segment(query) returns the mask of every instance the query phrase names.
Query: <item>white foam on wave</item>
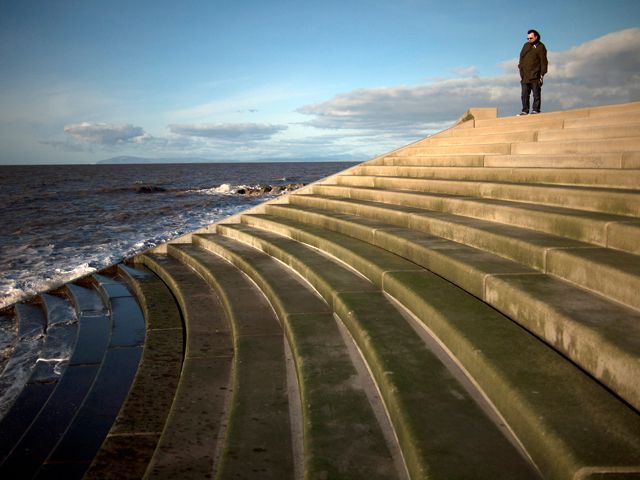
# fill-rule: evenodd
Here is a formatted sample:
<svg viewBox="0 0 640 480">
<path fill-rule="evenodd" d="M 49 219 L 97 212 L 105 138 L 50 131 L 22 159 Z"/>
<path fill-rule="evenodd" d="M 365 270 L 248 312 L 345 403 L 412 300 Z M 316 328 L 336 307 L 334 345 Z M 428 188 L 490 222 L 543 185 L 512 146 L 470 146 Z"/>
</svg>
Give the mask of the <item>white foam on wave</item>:
<svg viewBox="0 0 640 480">
<path fill-rule="evenodd" d="M 240 185 L 233 186 L 228 183 L 224 183 L 216 187 L 208 188 L 201 189 L 187 190 L 187 193 L 195 193 L 205 195 L 212 195 L 229 194 L 234 193 L 240 188 L 244 188 L 244 186 Z"/>
<path fill-rule="evenodd" d="M 46 291 L 59 286 L 88 274 L 95 272 L 97 268 L 91 266 L 87 262 L 68 268 L 54 268 L 52 273 L 40 278 L 34 279 L 34 270 L 26 271 L 23 279 L 11 279 L 4 281 L 0 287 L 0 291 L 2 295 L 0 299 L 0 309 L 20 301 L 37 293 Z M 37 267 L 35 272 L 41 271 Z"/>
<path fill-rule="evenodd" d="M 6 257 L 19 262 L 26 262 L 22 268 L 14 266 L 11 262 L 0 263 L 0 268 L 6 268 L 5 274 L 0 277 L 0 309 L 39 293 L 55 288 L 147 250 L 169 240 L 243 210 L 260 200 L 241 197 L 239 203 L 217 202 L 208 208 L 178 210 L 175 214 L 153 216 L 144 221 L 129 226 L 121 233 L 110 232 L 101 224 L 93 228 L 98 228 L 111 234 L 103 242 L 83 245 L 60 245 L 57 249 L 50 245 L 37 249 L 27 246 L 21 246 L 12 249 Z M 223 193 L 216 192 L 217 196 L 227 196 Z"/>
</svg>

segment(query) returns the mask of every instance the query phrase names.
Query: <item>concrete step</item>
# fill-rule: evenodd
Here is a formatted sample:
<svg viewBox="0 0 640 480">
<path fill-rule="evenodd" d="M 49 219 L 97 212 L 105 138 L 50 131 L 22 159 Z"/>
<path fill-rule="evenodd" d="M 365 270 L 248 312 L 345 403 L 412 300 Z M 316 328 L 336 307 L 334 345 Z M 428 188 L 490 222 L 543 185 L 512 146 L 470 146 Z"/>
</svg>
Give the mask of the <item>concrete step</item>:
<svg viewBox="0 0 640 480">
<path fill-rule="evenodd" d="M 272 257 L 248 245 L 220 235 L 200 234 L 192 238 L 196 245 L 219 255 L 232 263 L 250 277 L 267 297 L 277 314 L 292 351 L 298 381 L 304 439 L 304 478 L 332 477 L 355 478 L 398 478 L 399 474 L 396 468 L 384 434 L 376 417 L 333 315 L 331 308 L 299 277 Z"/>
<path fill-rule="evenodd" d="M 381 203 L 446 213 L 485 220 L 529 229 L 584 242 L 637 253 L 640 236 L 640 223 L 630 217 L 556 207 L 498 200 L 456 196 L 452 195 L 395 191 L 324 184 L 317 184 L 312 187 L 312 192 L 320 196 Z M 297 203 L 304 195 L 295 195 L 290 198 L 291 203 Z"/>
<path fill-rule="evenodd" d="M 530 269 L 545 272 L 547 267 L 547 256 L 549 252 L 558 249 L 597 249 L 593 245 L 544 233 L 478 219 L 400 206 L 344 199 L 337 199 L 309 196 L 298 199 L 289 207 L 274 205 L 265 206 L 265 211 L 289 212 L 290 207 L 299 210 L 316 212 L 323 211 L 328 212 L 332 215 L 347 215 L 353 220 L 353 214 L 361 221 L 371 221 L 378 226 L 378 222 L 383 222 L 388 226 L 404 227 L 488 252 L 518 263 Z"/>
<path fill-rule="evenodd" d="M 44 465 L 60 441 L 73 424 L 97 382 L 98 374 L 103 365 L 109 342 L 111 325 L 108 310 L 95 289 L 73 284 L 67 284 L 64 290 L 75 310 L 75 315 L 78 320 L 78 329 L 76 343 L 68 365 L 48 399 L 19 440 L 14 444 L 0 467 L 0 476 L 8 478 L 31 478 L 38 472 L 43 472 Z M 79 462 L 80 469 L 77 476 L 82 474 L 86 468 L 85 462 Z M 84 432 L 91 441 L 91 429 Z"/>
<path fill-rule="evenodd" d="M 51 475 L 69 478 L 77 478 L 78 473 L 87 470 L 108 434 L 128 394 L 139 365 L 144 341 L 144 321 L 141 310 L 129 291 L 116 279 L 102 275 L 93 275 L 84 280 L 96 289 L 109 313 L 111 327 L 108 347 L 96 378 L 82 405 L 67 430 L 40 469 L 38 474 L 44 476 Z"/>
<path fill-rule="evenodd" d="M 352 171 L 350 175 L 417 178 L 428 179 L 521 183 L 578 186 L 590 186 L 629 189 L 637 189 L 640 185 L 640 170 L 604 169 L 544 168 L 532 168 L 478 167 L 474 168 L 462 167 L 403 166 L 374 166 L 362 165 Z"/>
<path fill-rule="evenodd" d="M 389 271 L 384 268 L 389 254 L 378 248 L 374 255 L 355 248 L 354 241 L 338 234 L 329 235 L 323 230 L 267 217 L 263 227 L 272 231 L 278 226 L 278 233 L 289 231 L 289 235 L 336 257 L 365 275 L 375 272 L 385 272 L 370 279 L 412 312 L 450 351 L 498 409 L 540 470 L 545 478 L 571 478 L 583 468 L 598 472 L 602 465 L 623 465 L 633 471 L 638 470 L 636 453 L 640 440 L 634 433 L 640 424 L 637 413 L 561 356 L 512 322 L 470 295 L 430 272 L 413 270 Z M 602 435 L 609 437 L 608 432 L 616 432 L 610 439 L 618 444 L 613 447 Z M 594 449 L 593 444 L 607 445 L 607 449 Z M 246 215 L 247 221 L 265 216 Z M 604 420 L 596 411 L 608 416 Z"/>
<path fill-rule="evenodd" d="M 562 129 L 566 120 L 560 119 L 540 120 L 536 121 L 536 116 L 528 122 L 516 123 L 512 123 L 505 125 L 498 125 L 486 127 L 459 128 L 459 126 L 442 132 L 438 135 L 454 137 L 471 137 L 498 134 L 517 132 L 534 132 L 551 129 Z"/>
<path fill-rule="evenodd" d="M 640 426 L 638 413 L 594 381 L 581 370 L 541 342 L 532 342 L 530 334 L 512 322 L 507 322 L 488 305 L 485 310 L 468 296 L 460 297 L 454 287 L 431 273 L 396 272 L 384 277 L 384 290 L 408 308 L 446 345 L 493 402 L 525 446 L 545 478 L 576 478 L 587 470 L 593 477 L 618 471 L 637 475 L 640 471 L 637 455 L 640 444 L 638 433 Z"/>
<path fill-rule="evenodd" d="M 629 123 L 631 124 L 609 126 L 605 125 L 594 127 L 576 127 L 553 130 L 540 131 L 537 136 L 537 141 L 541 142 L 546 141 L 588 140 L 603 139 L 615 139 L 633 137 L 638 137 L 640 134 L 640 123 Z"/>
<path fill-rule="evenodd" d="M 233 351 L 230 326 L 216 295 L 198 274 L 177 260 L 160 254 L 145 254 L 135 257 L 136 263 L 141 263 L 160 277 L 169 288 L 176 299 L 184 321 L 186 343 L 181 375 L 169 415 L 156 449 L 147 468 L 145 476 L 157 478 L 177 477 L 182 478 L 203 478 L 211 475 L 220 445 L 221 434 L 228 417 L 227 406 L 227 397 L 229 393 Z"/>
<path fill-rule="evenodd" d="M 146 322 L 145 344 L 138 369 L 127 398 L 101 447 L 83 478 L 88 479 L 107 478 L 143 478 L 166 422 L 177 388 L 183 361 L 183 336 L 180 312 L 170 291 L 160 279 L 147 269 L 141 266 L 136 269 L 120 264 L 118 268 L 119 279 L 135 294 L 136 299 L 143 311 Z"/>
<path fill-rule="evenodd" d="M 640 108 L 626 112 L 622 112 L 613 116 L 599 116 L 582 118 L 570 119 L 565 120 L 563 127 L 568 129 L 573 128 L 605 127 L 613 125 L 618 125 L 622 126 L 640 122 Z"/>
<path fill-rule="evenodd" d="M 486 133 L 482 135 L 472 135 L 438 136 L 429 137 L 419 143 L 414 147 L 407 147 L 412 149 L 417 147 L 438 146 L 478 145 L 497 144 L 507 144 L 521 142 L 533 142 L 537 140 L 537 131 L 526 130 L 528 131 L 512 131 L 501 133 Z M 468 129 L 464 132 L 471 132 L 475 129 Z"/>
<path fill-rule="evenodd" d="M 12 406 L 0 421 L 0 464 L 27 430 L 49 398 L 65 370 L 76 339 L 77 327 L 77 319 L 72 307 L 66 299 L 48 294 L 42 294 L 40 298 L 46 317 L 47 331 L 39 357 L 24 386 Z"/>
<path fill-rule="evenodd" d="M 547 275 L 535 275 L 535 272 L 518 264 L 440 237 L 377 220 L 323 210 L 282 205 L 273 205 L 267 207 L 267 213 L 277 215 L 276 221 L 285 224 L 285 228 L 290 230 L 301 225 L 311 225 L 333 231 L 376 245 L 421 265 L 487 302 L 509 316 L 575 362 L 635 406 L 640 408 L 640 392 L 634 380 L 640 372 L 636 358 L 640 361 L 640 314 Z M 548 292 L 560 291 L 562 295 L 547 293 L 549 305 L 539 306 L 540 299 L 533 300 L 529 289 L 511 289 L 509 297 L 491 299 L 487 286 L 489 278 L 513 278 L 529 280 L 542 288 L 549 284 Z M 582 299 L 567 315 L 565 302 L 569 294 Z M 613 268 L 605 262 L 611 258 L 604 255 L 605 260 L 592 269 L 600 276 L 606 267 Z M 588 258 L 584 264 L 597 263 L 597 259 Z M 624 268 L 615 273 L 622 277 L 625 273 Z M 247 216 L 247 223 L 255 222 L 252 217 Z M 603 370 L 609 372 L 611 377 L 602 375 Z M 277 229 L 279 224 L 271 224 L 270 228 Z M 300 241 L 312 242 L 301 236 Z M 582 282 L 589 288 L 588 282 Z M 637 331 L 637 335 L 629 333 Z"/>
<path fill-rule="evenodd" d="M 534 154 L 502 155 L 491 155 L 485 156 L 482 164 L 486 167 L 509 167 L 522 168 L 526 167 L 539 168 L 607 169 L 640 169 L 640 153 L 630 152 L 622 152 L 620 153 L 601 153 L 551 154 L 546 153 Z"/>
<path fill-rule="evenodd" d="M 508 441 L 501 429 L 491 421 L 438 357 L 428 349 L 423 341 L 382 293 L 359 276 L 305 245 L 273 233 L 269 223 L 269 231 L 251 228 L 244 225 L 220 225 L 221 232 L 258 245 L 262 249 L 293 268 L 316 288 L 344 322 L 363 354 L 381 392 L 395 428 L 411 476 L 420 478 L 427 472 L 435 478 L 467 477 L 472 474 L 490 478 L 534 478 L 535 474 L 522 456 Z M 386 268 L 395 272 L 399 261 L 390 255 Z M 265 217 L 245 216 L 248 223 L 259 222 Z M 498 461 L 488 464 L 485 459 L 490 456 Z M 358 242 L 364 250 L 374 248 Z M 419 270 L 406 262 L 402 262 L 411 269 Z M 391 338 L 395 348 L 388 348 Z M 365 288 L 358 292 L 360 284 Z"/>
<path fill-rule="evenodd" d="M 384 157 L 383 164 L 391 166 L 414 165 L 419 165 L 441 167 L 471 167 L 482 166 L 484 161 L 484 155 L 472 155 L 474 154 L 464 155 L 402 155 L 400 153 Z M 367 161 L 364 165 L 371 165 Z"/>
<path fill-rule="evenodd" d="M 604 139 L 586 140 L 578 142 L 572 141 L 554 141 L 521 143 L 513 144 L 510 152 L 503 152 L 514 154 L 534 154 L 543 155 L 554 154 L 601 153 L 624 152 L 632 152 L 636 153 L 640 152 L 640 134 L 639 136 L 611 139 Z"/>
<path fill-rule="evenodd" d="M 4 417 L 11 408 L 25 386 L 35 368 L 45 342 L 46 322 L 45 313 L 39 305 L 29 304 L 18 304 L 14 307 L 18 325 L 17 342 L 11 356 L 6 363 L 4 370 L 0 374 L 0 418 Z"/>
<path fill-rule="evenodd" d="M 337 185 L 372 188 L 387 190 L 394 190 L 449 194 L 453 195 L 496 199 L 535 204 L 555 206 L 634 217 L 640 217 L 640 190 L 551 185 L 506 183 L 502 182 L 486 182 L 467 180 L 458 180 L 356 175 L 338 175 L 335 179 Z"/>
<path fill-rule="evenodd" d="M 510 143 L 495 143 L 481 144 L 450 145 L 438 146 L 439 145 L 411 146 L 407 147 L 401 150 L 400 154 L 409 156 L 416 155 L 468 155 L 508 154 L 512 153 Z M 530 143 L 524 143 L 525 146 Z"/>
<path fill-rule="evenodd" d="M 520 129 L 525 126 L 536 124 L 554 124 L 551 122 L 564 121 L 570 119 L 583 118 L 587 118 L 589 114 L 588 109 L 571 110 L 546 112 L 534 115 L 520 116 L 516 113 L 512 115 L 495 118 L 479 119 L 474 120 L 474 124 L 475 128 L 482 128 L 505 127 L 513 126 Z"/>
<path fill-rule="evenodd" d="M 233 380 L 230 417 L 225 435 L 224 445 L 216 470 L 218 478 L 250 478 L 259 470 L 262 478 L 284 479 L 294 477 L 293 451 L 287 387 L 287 376 L 283 333 L 273 309 L 260 291 L 237 267 L 206 250 L 187 244 L 168 245 L 168 253 L 197 271 L 217 294 L 232 325 L 234 348 Z"/>
<path fill-rule="evenodd" d="M 529 123 L 560 119 L 567 121 L 576 119 L 599 118 L 615 121 L 615 117 L 637 113 L 640 109 L 640 102 L 610 105 L 552 112 L 546 112 L 536 115 L 531 115 L 522 117 L 517 115 L 492 119 L 483 119 L 475 120 L 475 127 L 483 127 L 504 125 Z"/>
</svg>

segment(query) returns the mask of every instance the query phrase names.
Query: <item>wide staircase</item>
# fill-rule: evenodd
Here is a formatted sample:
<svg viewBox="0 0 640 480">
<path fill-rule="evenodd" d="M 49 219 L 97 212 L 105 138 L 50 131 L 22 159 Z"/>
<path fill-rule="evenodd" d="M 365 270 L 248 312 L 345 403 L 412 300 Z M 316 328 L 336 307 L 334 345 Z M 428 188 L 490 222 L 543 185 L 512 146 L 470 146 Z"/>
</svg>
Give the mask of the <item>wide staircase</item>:
<svg viewBox="0 0 640 480">
<path fill-rule="evenodd" d="M 0 478 L 114 478 L 503 479 L 640 479 L 640 102 L 519 117 L 497 118 L 495 109 L 470 109 L 454 127 L 194 233 L 0 313 Z"/>
</svg>

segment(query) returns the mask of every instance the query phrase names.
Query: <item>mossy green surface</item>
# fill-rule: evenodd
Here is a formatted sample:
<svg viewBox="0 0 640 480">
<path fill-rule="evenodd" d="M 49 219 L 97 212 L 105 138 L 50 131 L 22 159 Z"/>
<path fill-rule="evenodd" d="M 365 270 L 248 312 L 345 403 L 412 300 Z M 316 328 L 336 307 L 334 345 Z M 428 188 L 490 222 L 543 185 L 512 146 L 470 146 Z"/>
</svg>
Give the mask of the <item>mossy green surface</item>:
<svg viewBox="0 0 640 480">
<path fill-rule="evenodd" d="M 173 406 L 161 437 L 146 474 L 147 478 L 172 479 L 192 479 L 211 478 L 220 430 L 225 417 L 225 403 L 228 392 L 232 362 L 232 357 L 186 358 Z"/>
<path fill-rule="evenodd" d="M 552 346 L 640 410 L 640 386 L 637 381 L 640 376 L 640 314 L 633 310 L 567 283 L 546 275 L 511 275 L 488 278 L 487 283 L 487 301 Z"/>
<path fill-rule="evenodd" d="M 149 462 L 155 450 L 160 434 L 122 434 L 113 436 L 108 436 L 95 457 L 90 467 L 82 478 L 89 480 L 136 480 L 144 477 Z"/>
<path fill-rule="evenodd" d="M 605 248 L 594 248 L 592 249 L 568 249 L 549 251 L 546 270 L 551 274 L 565 279 L 629 306 L 640 311 L 640 256 Z"/>
<path fill-rule="evenodd" d="M 236 339 L 236 354 L 233 375 L 233 394 L 231 402 L 231 408 L 224 445 L 217 469 L 217 478 L 223 479 L 232 478 L 270 478 L 276 480 L 293 477 L 293 455 L 284 352 L 284 342 L 282 334 L 276 335 L 244 336 Z"/>
<path fill-rule="evenodd" d="M 356 372 L 329 307 L 306 287 L 282 265 L 264 253 L 220 235 L 200 235 L 197 242 L 225 256 L 259 284 L 276 309 L 285 330 L 294 358 L 301 397 L 304 438 L 304 474 L 306 478 L 396 478 L 395 467 L 384 437 L 363 389 L 356 380 Z M 221 232 L 234 232 L 229 227 Z"/>
<path fill-rule="evenodd" d="M 364 391 L 357 379 L 357 375 L 332 314 L 289 315 L 286 319 L 287 333 L 294 357 L 301 396 L 304 437 L 304 478 L 313 479 L 323 478 L 380 479 L 397 478 L 393 461 L 381 430 Z"/>
<path fill-rule="evenodd" d="M 170 254 L 196 269 L 216 291 L 231 323 L 234 334 L 234 360 L 231 408 L 223 448 L 217 469 L 217 478 L 291 478 L 293 474 L 293 454 L 286 375 L 283 332 L 270 305 L 260 291 L 233 265 L 212 253 L 192 245 L 176 245 L 169 248 Z"/>
<path fill-rule="evenodd" d="M 412 311 L 441 340 L 475 380 L 505 418 L 545 477 L 556 479 L 572 478 L 580 469 L 606 465 L 624 467 L 637 467 L 639 461 L 640 441 L 640 415 L 552 349 L 510 320 L 463 291 L 428 272 L 393 272 L 385 275 L 384 290 Z"/>
<path fill-rule="evenodd" d="M 445 366 L 426 346 L 424 342 L 382 293 L 344 293 L 337 296 L 335 310 L 348 327 L 364 355 L 380 388 L 399 439 L 405 460 L 412 478 L 454 479 L 475 478 L 513 479 L 538 478 L 534 469 L 507 439 L 503 432 L 491 421 Z"/>
</svg>

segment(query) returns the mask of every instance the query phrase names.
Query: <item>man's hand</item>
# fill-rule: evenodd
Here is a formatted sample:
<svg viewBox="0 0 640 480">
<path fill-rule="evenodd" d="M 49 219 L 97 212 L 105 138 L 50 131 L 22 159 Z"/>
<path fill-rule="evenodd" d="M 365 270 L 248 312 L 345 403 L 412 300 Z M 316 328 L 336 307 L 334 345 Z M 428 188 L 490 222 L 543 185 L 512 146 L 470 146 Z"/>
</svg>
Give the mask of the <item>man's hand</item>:
<svg viewBox="0 0 640 480">
<path fill-rule="evenodd" d="M 540 76 L 540 85 L 543 85 L 543 76 Z"/>
</svg>

